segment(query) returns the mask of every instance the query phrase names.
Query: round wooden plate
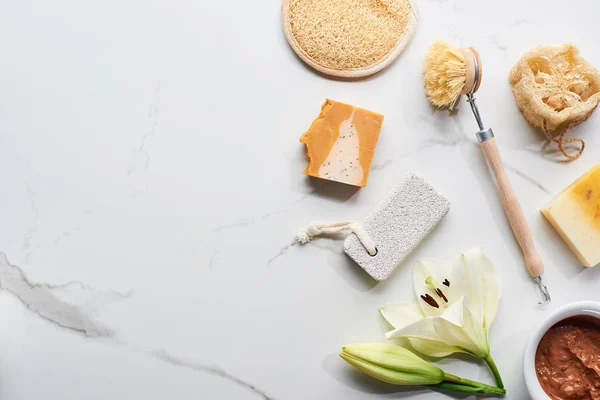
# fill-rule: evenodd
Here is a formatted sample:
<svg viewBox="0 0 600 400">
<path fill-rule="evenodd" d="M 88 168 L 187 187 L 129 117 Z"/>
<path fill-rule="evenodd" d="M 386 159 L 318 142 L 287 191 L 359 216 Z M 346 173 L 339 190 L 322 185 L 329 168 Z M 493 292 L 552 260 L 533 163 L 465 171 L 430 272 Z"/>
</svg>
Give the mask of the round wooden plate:
<svg viewBox="0 0 600 400">
<path fill-rule="evenodd" d="M 327 75 L 344 78 L 359 78 L 372 75 L 380 71 L 388 66 L 399 56 L 413 36 L 415 31 L 418 19 L 418 11 L 414 1 L 408 0 L 411 6 L 411 10 L 404 33 L 399 38 L 394 48 L 386 55 L 376 63 L 366 67 L 345 69 L 337 69 L 325 66 L 321 64 L 309 56 L 302 48 L 293 35 L 289 15 L 289 8 L 290 0 L 282 0 L 282 22 L 284 33 L 290 45 L 296 54 L 307 64 L 316 70 Z"/>
</svg>

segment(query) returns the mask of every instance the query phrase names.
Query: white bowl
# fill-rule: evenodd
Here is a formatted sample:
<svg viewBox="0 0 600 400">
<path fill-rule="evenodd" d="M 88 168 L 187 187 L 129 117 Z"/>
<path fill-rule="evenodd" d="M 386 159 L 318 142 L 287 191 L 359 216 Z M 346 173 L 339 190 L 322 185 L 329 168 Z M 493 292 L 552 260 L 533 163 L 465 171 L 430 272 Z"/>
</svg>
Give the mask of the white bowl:
<svg viewBox="0 0 600 400">
<path fill-rule="evenodd" d="M 559 308 L 550 314 L 534 332 L 530 338 L 525 351 L 524 360 L 524 373 L 526 385 L 531 396 L 535 400 L 548 400 L 548 396 L 542 388 L 538 380 L 535 369 L 535 356 L 538 345 L 543 335 L 556 323 L 569 317 L 580 315 L 592 316 L 600 319 L 600 303 L 591 301 L 581 301 L 568 304 Z"/>
</svg>

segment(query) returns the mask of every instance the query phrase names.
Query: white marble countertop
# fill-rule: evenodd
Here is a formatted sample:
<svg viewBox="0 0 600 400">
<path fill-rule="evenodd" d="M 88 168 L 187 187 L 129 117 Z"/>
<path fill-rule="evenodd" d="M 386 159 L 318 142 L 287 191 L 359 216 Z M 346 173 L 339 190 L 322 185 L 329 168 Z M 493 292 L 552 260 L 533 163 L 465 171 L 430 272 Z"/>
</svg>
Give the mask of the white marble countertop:
<svg viewBox="0 0 600 400">
<path fill-rule="evenodd" d="M 297 59 L 286 43 L 279 22 L 279 1 L 95 1 L 9 1 L 0 14 L 0 52 L 3 58 L 0 79 L 0 283 L 0 398 L 5 399 L 292 399 L 451 398 L 447 393 L 418 390 L 401 392 L 356 373 L 336 355 L 343 343 L 381 341 L 386 328 L 376 308 L 392 300 L 413 300 L 410 276 L 412 263 L 422 257 L 446 258 L 477 245 L 483 245 L 499 270 L 505 291 L 491 333 L 491 350 L 508 387 L 507 399 L 528 399 L 522 375 L 522 352 L 531 329 L 554 308 L 577 299 L 599 300 L 600 268 L 584 269 L 539 212 L 540 207 L 600 159 L 600 112 L 572 132 L 588 143 L 582 158 L 572 163 L 557 163 L 541 152 L 544 136 L 530 127 L 516 106 L 506 75 L 521 53 L 536 45 L 573 41 L 592 64 L 600 67 L 598 1 L 488 1 L 419 0 L 420 20 L 414 39 L 396 63 L 381 74 L 360 82 L 338 82 L 315 74 Z M 321 239 L 307 246 L 292 246 L 295 230 L 313 220 L 361 219 L 408 171 L 422 175 L 453 203 L 449 215 L 389 280 L 376 284 L 343 254 L 341 241 Z M 510 175 L 546 265 L 545 278 L 554 298 L 550 308 L 537 308 L 538 293 L 522 266 L 522 259 L 474 137 L 476 123 L 464 103 L 454 117 L 432 109 L 423 94 L 421 79 L 422 59 L 428 43 L 438 38 L 478 48 L 484 60 L 485 76 L 478 98 L 484 122 L 494 128 Z M 297 139 L 316 116 L 325 96 L 386 114 L 368 186 L 361 191 L 304 177 L 305 151 Z M 484 364 L 465 357 L 439 361 L 449 371 L 474 379 L 492 382 Z"/>
</svg>

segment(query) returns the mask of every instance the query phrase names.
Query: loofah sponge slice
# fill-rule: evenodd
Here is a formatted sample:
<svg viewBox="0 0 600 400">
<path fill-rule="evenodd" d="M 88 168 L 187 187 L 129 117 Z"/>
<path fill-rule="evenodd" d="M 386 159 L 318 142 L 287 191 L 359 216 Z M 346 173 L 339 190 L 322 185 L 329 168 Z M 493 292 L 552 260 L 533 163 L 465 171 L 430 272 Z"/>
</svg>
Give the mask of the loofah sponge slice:
<svg viewBox="0 0 600 400">
<path fill-rule="evenodd" d="M 531 124 L 540 129 L 553 141 L 559 144 L 560 151 L 571 160 L 577 158 L 583 150 L 584 143 L 579 139 L 562 139 L 568 129 L 586 120 L 594 110 L 600 101 L 600 73 L 580 56 L 577 48 L 571 44 L 565 44 L 560 46 L 540 46 L 524 54 L 511 71 L 509 77 L 513 92 L 518 105 L 526 118 Z M 572 141 L 581 142 L 581 148 L 577 155 L 568 155 L 563 148 L 563 144 Z"/>
<path fill-rule="evenodd" d="M 282 0 L 282 22 L 285 35 L 292 48 L 302 60 L 320 72 L 330 75 L 347 78 L 355 78 L 371 75 L 390 65 L 403 50 L 414 33 L 417 20 L 416 6 L 409 0 Z"/>
</svg>

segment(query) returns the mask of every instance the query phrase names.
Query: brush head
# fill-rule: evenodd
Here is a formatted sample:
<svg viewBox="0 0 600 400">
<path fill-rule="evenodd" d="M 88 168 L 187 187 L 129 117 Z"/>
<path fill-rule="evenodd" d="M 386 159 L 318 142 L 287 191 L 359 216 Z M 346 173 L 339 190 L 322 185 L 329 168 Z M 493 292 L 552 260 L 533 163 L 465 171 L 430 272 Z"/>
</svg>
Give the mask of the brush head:
<svg viewBox="0 0 600 400">
<path fill-rule="evenodd" d="M 447 107 L 453 105 L 461 95 L 477 91 L 481 82 L 482 71 L 480 58 L 478 52 L 472 48 L 467 48 L 455 49 L 447 43 L 442 41 L 436 41 L 430 45 L 425 57 L 424 78 L 424 82 L 427 95 L 432 104 L 438 107 Z"/>
</svg>

